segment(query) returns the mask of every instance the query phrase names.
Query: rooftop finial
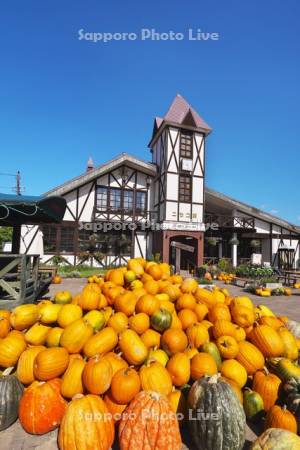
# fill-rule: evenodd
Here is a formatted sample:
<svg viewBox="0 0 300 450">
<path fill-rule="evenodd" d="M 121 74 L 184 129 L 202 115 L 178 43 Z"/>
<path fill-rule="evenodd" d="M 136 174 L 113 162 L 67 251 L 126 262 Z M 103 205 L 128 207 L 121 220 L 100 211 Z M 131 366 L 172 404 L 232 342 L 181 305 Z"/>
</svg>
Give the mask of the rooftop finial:
<svg viewBox="0 0 300 450">
<path fill-rule="evenodd" d="M 94 163 L 92 157 L 90 156 L 87 162 L 87 166 L 86 170 L 87 172 L 94 169 Z"/>
</svg>

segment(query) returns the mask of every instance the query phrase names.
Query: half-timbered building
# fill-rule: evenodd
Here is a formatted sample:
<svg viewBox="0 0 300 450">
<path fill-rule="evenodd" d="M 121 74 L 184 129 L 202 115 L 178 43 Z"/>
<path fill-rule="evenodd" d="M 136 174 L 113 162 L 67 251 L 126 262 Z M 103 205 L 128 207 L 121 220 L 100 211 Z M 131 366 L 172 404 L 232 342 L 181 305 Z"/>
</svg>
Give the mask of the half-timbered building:
<svg viewBox="0 0 300 450">
<path fill-rule="evenodd" d="M 91 263 L 105 266 L 123 264 L 128 258 L 140 256 L 148 258 L 157 253 L 162 259 L 181 269 L 187 269 L 201 265 L 206 260 L 213 261 L 222 257 L 231 258 L 234 265 L 250 259 L 252 254 L 261 255 L 261 263 L 280 266 L 298 267 L 300 254 L 299 247 L 300 229 L 291 223 L 205 187 L 205 164 L 206 140 L 212 130 L 183 97 L 177 94 L 165 116 L 155 118 L 149 147 L 153 158 L 148 162 L 124 153 L 96 168 L 90 158 L 83 174 L 47 192 L 44 196 L 59 195 L 67 200 L 67 208 L 62 224 L 26 226 L 22 228 L 21 250 L 25 253 L 39 253 L 44 263 L 58 256 L 73 265 Z"/>
</svg>

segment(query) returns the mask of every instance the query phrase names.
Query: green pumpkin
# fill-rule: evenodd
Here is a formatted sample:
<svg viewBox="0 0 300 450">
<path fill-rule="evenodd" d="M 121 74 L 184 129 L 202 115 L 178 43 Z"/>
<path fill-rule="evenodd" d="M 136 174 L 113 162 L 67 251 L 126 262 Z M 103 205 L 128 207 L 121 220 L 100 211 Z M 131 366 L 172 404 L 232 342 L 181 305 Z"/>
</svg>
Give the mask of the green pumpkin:
<svg viewBox="0 0 300 450">
<path fill-rule="evenodd" d="M 212 376 L 205 376 L 196 381 L 193 385 L 189 393 L 188 399 L 189 411 L 189 425 L 191 437 L 194 445 L 197 450 L 241 450 L 245 442 L 246 418 L 243 408 L 232 388 L 226 381 L 220 379 L 218 375 Z"/>
<path fill-rule="evenodd" d="M 207 353 L 211 355 L 215 361 L 217 365 L 218 370 L 220 369 L 222 362 L 221 356 L 217 346 L 214 342 L 207 342 L 209 343 L 205 343 L 201 348 L 201 351 Z"/>
<path fill-rule="evenodd" d="M 295 416 L 297 420 L 298 428 L 298 434 L 300 431 L 300 378 L 291 378 L 284 384 L 283 389 L 285 396 L 285 400 L 288 408 Z"/>
<path fill-rule="evenodd" d="M 269 369 L 277 375 L 281 380 L 286 381 L 291 378 L 294 377 L 299 377 L 300 379 L 300 366 L 296 363 L 292 361 L 287 358 L 270 358 L 267 364 Z"/>
<path fill-rule="evenodd" d="M 251 420 L 253 421 L 258 419 L 261 418 L 264 412 L 264 403 L 262 398 L 259 393 L 255 392 L 248 388 L 246 388 L 243 395 L 243 403 L 244 409 L 247 419 Z"/>
<path fill-rule="evenodd" d="M 172 314 L 167 310 L 163 308 L 158 309 L 153 315 L 152 313 L 151 320 L 150 318 L 152 328 L 153 328 L 157 331 L 162 332 L 166 330 L 171 327 L 172 321 Z"/>
<path fill-rule="evenodd" d="M 249 450 L 300 450 L 300 438 L 296 434 L 289 431 L 278 428 L 270 428 L 263 433 L 252 445 Z"/>
<path fill-rule="evenodd" d="M 7 428 L 15 422 L 18 416 L 19 401 L 23 393 L 24 388 L 16 376 L 9 374 L 12 368 L 9 368 L 5 370 L 0 378 L 0 431 L 1 431 Z"/>
</svg>

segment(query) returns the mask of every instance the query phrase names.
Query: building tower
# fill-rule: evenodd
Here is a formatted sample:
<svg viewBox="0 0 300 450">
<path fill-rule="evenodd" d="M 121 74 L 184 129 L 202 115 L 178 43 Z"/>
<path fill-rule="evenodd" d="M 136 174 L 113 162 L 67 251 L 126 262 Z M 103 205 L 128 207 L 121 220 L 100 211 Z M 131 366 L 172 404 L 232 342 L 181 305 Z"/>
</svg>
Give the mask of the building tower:
<svg viewBox="0 0 300 450">
<path fill-rule="evenodd" d="M 157 165 L 157 175 L 152 184 L 152 202 L 151 209 L 156 212 L 157 220 L 161 225 L 161 230 L 154 233 L 153 238 L 153 253 L 161 253 L 163 261 L 175 265 L 177 270 L 185 270 L 201 265 L 203 261 L 204 217 L 204 191 L 205 169 L 205 138 L 212 130 L 183 97 L 177 94 L 164 118 L 155 118 L 152 137 L 149 144 L 152 154 L 152 162 Z"/>
</svg>

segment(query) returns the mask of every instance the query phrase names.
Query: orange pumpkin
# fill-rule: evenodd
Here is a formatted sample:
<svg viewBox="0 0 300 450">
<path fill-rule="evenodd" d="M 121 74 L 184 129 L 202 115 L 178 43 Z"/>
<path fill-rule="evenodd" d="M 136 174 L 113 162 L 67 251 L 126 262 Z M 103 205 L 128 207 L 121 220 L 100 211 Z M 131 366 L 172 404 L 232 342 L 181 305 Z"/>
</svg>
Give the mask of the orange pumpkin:
<svg viewBox="0 0 300 450">
<path fill-rule="evenodd" d="M 265 425 L 265 429 L 274 428 L 278 428 L 287 430 L 297 434 L 297 421 L 295 417 L 291 412 L 287 410 L 286 406 L 281 407 L 278 405 L 273 405 L 269 410 L 266 417 Z"/>
<path fill-rule="evenodd" d="M 83 319 L 78 319 L 66 327 L 63 332 L 60 339 L 60 345 L 66 349 L 70 353 L 79 353 L 82 349 L 87 341 L 93 334 L 93 327 L 89 323 L 89 322 Z"/>
<path fill-rule="evenodd" d="M 219 351 L 223 359 L 234 359 L 237 355 L 239 352 L 239 345 L 235 339 L 231 336 L 222 336 L 218 338 L 216 343 Z"/>
<path fill-rule="evenodd" d="M 125 330 L 128 326 L 128 317 L 122 312 L 117 312 L 111 316 L 107 323 L 108 327 L 110 327 L 114 329 L 117 334 L 118 334 Z"/>
<path fill-rule="evenodd" d="M 213 325 L 212 330 L 213 336 L 214 334 L 215 339 L 217 339 L 222 336 L 226 335 L 229 336 L 236 337 L 236 329 L 233 323 L 227 320 L 221 319 L 222 320 L 217 320 Z"/>
<path fill-rule="evenodd" d="M 216 363 L 213 357 L 210 354 L 201 352 L 197 354 L 191 359 L 191 377 L 194 381 L 200 378 L 205 375 L 212 375 L 217 374 L 218 371 Z"/>
<path fill-rule="evenodd" d="M 173 385 L 178 386 L 182 386 L 188 383 L 191 374 L 189 357 L 184 353 L 179 352 L 172 356 L 169 360 L 166 367 L 171 376 L 172 381 Z"/>
<path fill-rule="evenodd" d="M 198 287 L 195 293 L 196 300 L 199 302 L 203 303 L 207 306 L 209 310 L 217 303 L 214 294 L 207 289 L 199 287 Z"/>
<path fill-rule="evenodd" d="M 199 322 L 201 322 L 208 314 L 208 310 L 209 312 L 207 305 L 206 305 L 202 303 L 197 303 L 194 309 L 194 311 L 196 315 Z"/>
<path fill-rule="evenodd" d="M 65 413 L 67 407 L 67 403 L 60 394 L 61 379 L 53 379 L 44 383 L 36 382 L 32 383 L 24 392 L 19 405 L 19 419 L 22 426 L 27 433 L 36 434 L 44 434 L 58 427 Z"/>
<path fill-rule="evenodd" d="M 296 360 L 298 357 L 298 349 L 297 342 L 293 334 L 284 326 L 278 328 L 277 331 L 283 343 L 284 347 L 284 351 L 283 356 L 292 360 Z"/>
<path fill-rule="evenodd" d="M 224 320 L 231 321 L 231 317 L 230 312 L 228 306 L 222 303 L 218 303 L 210 309 L 208 315 L 208 320 L 213 323 L 217 321 L 218 320 Z"/>
<path fill-rule="evenodd" d="M 113 352 L 109 352 L 105 354 L 102 359 L 106 359 L 111 364 L 112 370 L 112 376 L 114 376 L 116 372 L 117 372 L 122 369 L 126 369 L 128 367 L 128 363 L 121 357 L 121 354 L 117 354 Z"/>
<path fill-rule="evenodd" d="M 154 347 L 160 347 L 161 335 L 160 333 L 154 330 L 150 329 L 148 329 L 141 335 L 141 339 L 145 345 L 148 349 Z"/>
<path fill-rule="evenodd" d="M 152 280 L 145 281 L 143 286 L 147 293 L 151 295 L 155 295 L 158 294 L 160 288 L 159 287 L 159 283 L 156 281 L 152 279 Z"/>
<path fill-rule="evenodd" d="M 26 348 L 26 344 L 25 339 L 23 334 L 18 331 L 11 331 L 4 339 L 0 340 L 0 366 L 8 368 L 14 366 L 17 362 L 19 358 L 22 353 Z"/>
<path fill-rule="evenodd" d="M 182 391 L 178 389 L 173 388 L 172 392 L 168 395 L 169 404 L 170 404 L 172 410 L 176 415 L 178 421 L 180 425 L 183 424 L 184 420 L 187 415 L 188 408 L 186 399 Z"/>
<path fill-rule="evenodd" d="M 156 312 L 160 307 L 160 303 L 158 299 L 154 296 L 149 294 L 146 295 L 141 297 L 138 301 L 135 308 L 137 313 L 144 313 L 150 316 Z"/>
<path fill-rule="evenodd" d="M 128 291 L 123 294 L 118 296 L 115 300 L 114 307 L 117 312 L 122 312 L 127 315 L 125 316 L 130 316 L 134 313 L 137 301 L 137 299 L 133 292 Z"/>
<path fill-rule="evenodd" d="M 237 361 L 244 367 L 249 375 L 253 375 L 257 371 L 263 369 L 265 362 L 264 356 L 258 348 L 254 345 L 247 341 L 243 341 L 239 343 L 239 351 L 236 357 Z"/>
<path fill-rule="evenodd" d="M 62 328 L 58 327 L 54 327 L 49 330 L 49 331 L 46 338 L 46 343 L 47 347 L 57 347 L 61 344 L 60 343 L 61 336 L 64 330 Z"/>
<path fill-rule="evenodd" d="M 119 440 L 120 450 L 138 450 L 146 448 L 160 450 L 180 450 L 182 445 L 179 427 L 176 417 L 167 398 L 156 392 L 147 392 L 141 391 L 135 398 L 126 409 L 125 413 L 120 422 L 119 429 Z"/>
<path fill-rule="evenodd" d="M 270 374 L 265 368 L 264 371 L 257 371 L 254 376 L 253 381 L 253 390 L 259 393 L 263 399 L 265 411 L 269 411 L 276 402 L 278 398 L 279 388 L 282 381 L 274 374 Z"/>
<path fill-rule="evenodd" d="M 187 309 L 194 310 L 196 305 L 196 301 L 195 297 L 191 294 L 187 293 L 183 294 L 178 298 L 178 299 L 176 303 L 176 309 L 179 311 L 183 309 Z"/>
<path fill-rule="evenodd" d="M 183 330 L 185 330 L 190 326 L 196 323 L 197 323 L 197 316 L 195 312 L 189 309 L 183 309 L 178 312 L 178 317 L 181 322 Z"/>
<path fill-rule="evenodd" d="M 278 318 L 269 316 L 264 316 L 259 319 L 259 324 L 263 325 L 267 325 L 277 330 L 284 325 L 283 321 Z"/>
<path fill-rule="evenodd" d="M 52 283 L 55 284 L 60 284 L 62 280 L 62 279 L 59 275 L 55 275 L 52 279 Z"/>
<path fill-rule="evenodd" d="M 8 318 L 0 317 L 0 339 L 1 339 L 5 338 L 8 334 L 10 330 L 10 322 Z"/>
<path fill-rule="evenodd" d="M 161 341 L 162 348 L 164 349 L 169 356 L 179 352 L 183 352 L 187 347 L 188 343 L 188 340 L 186 335 L 182 330 L 178 329 L 172 329 L 172 328 L 165 331 L 162 336 Z"/>
<path fill-rule="evenodd" d="M 69 355 L 66 349 L 62 348 L 53 347 L 44 350 L 38 353 L 34 361 L 34 365 L 33 367 L 34 371 L 34 375 L 37 380 L 44 381 L 50 380 L 54 378 L 58 377 L 64 373 L 68 366 L 69 360 Z"/>
<path fill-rule="evenodd" d="M 170 300 L 174 302 L 178 299 L 181 294 L 182 294 L 178 285 L 170 284 L 166 286 L 165 286 L 163 290 L 163 293 L 166 293 L 169 297 Z"/>
<path fill-rule="evenodd" d="M 130 317 L 129 322 L 129 327 L 133 330 L 138 334 L 141 335 L 145 332 L 150 328 L 150 320 L 149 316 L 145 313 L 142 312 L 134 315 Z"/>
<path fill-rule="evenodd" d="M 284 352 L 284 346 L 281 338 L 277 332 L 271 327 L 267 325 L 259 325 L 255 322 L 253 328 L 249 335 L 250 341 L 257 347 L 258 347 L 265 357 L 275 357 L 282 356 Z"/>
<path fill-rule="evenodd" d="M 155 280 L 160 280 L 162 278 L 163 272 L 159 264 L 153 264 L 148 268 L 147 273 Z"/>
<path fill-rule="evenodd" d="M 100 357 L 97 355 L 90 359 L 89 359 L 84 368 L 82 374 L 82 378 L 83 384 L 89 393 L 99 395 L 105 393 L 109 388 L 111 383 L 112 377 L 112 368 L 110 362 L 106 359 Z"/>
<path fill-rule="evenodd" d="M 193 278 L 185 278 L 181 285 L 181 291 L 184 293 L 193 294 L 197 291 L 198 287 L 198 285 L 197 281 Z"/>
<path fill-rule="evenodd" d="M 82 310 L 80 306 L 72 304 L 65 304 L 67 305 L 63 305 L 59 312 L 57 317 L 57 321 L 58 325 L 62 328 L 66 328 L 69 325 L 76 320 L 80 319 L 82 316 Z"/>
<path fill-rule="evenodd" d="M 209 334 L 207 328 L 203 325 L 199 323 L 196 323 L 187 328 L 186 333 L 188 340 L 188 342 L 191 347 L 200 348 L 203 344 L 208 342 L 209 340 Z"/>
<path fill-rule="evenodd" d="M 90 283 L 83 288 L 82 293 L 80 297 L 79 304 L 83 310 L 88 310 L 86 311 L 97 309 L 97 308 L 99 304 L 101 291 L 98 285 L 98 284 Z"/>
<path fill-rule="evenodd" d="M 62 378 L 61 390 L 61 394 L 65 397 L 71 399 L 77 394 L 83 394 L 82 374 L 86 364 L 82 357 L 78 357 L 78 355 L 71 355 L 75 357 L 71 359 L 67 369 Z"/>
<path fill-rule="evenodd" d="M 233 307 L 231 311 L 233 320 L 236 324 L 244 328 L 246 328 L 252 326 L 255 320 L 255 315 L 254 310 L 253 308 L 249 308 L 245 306 L 240 306 L 238 305 Z"/>
<path fill-rule="evenodd" d="M 153 391 L 157 392 L 161 394 L 168 395 L 172 390 L 172 381 L 171 376 L 167 369 L 160 363 L 156 361 L 150 361 L 143 365 L 140 369 L 140 377 L 142 390 L 147 391 Z"/>
<path fill-rule="evenodd" d="M 93 395 L 82 396 L 80 394 L 69 403 L 65 414 L 62 420 L 58 437 L 58 445 L 60 450 L 82 449 L 99 450 L 107 450 L 111 449 L 114 439 L 114 424 L 112 419 L 109 415 L 109 411 L 104 401 L 99 396 Z"/>
<path fill-rule="evenodd" d="M 104 401 L 110 414 L 111 414 L 112 418 L 115 423 L 118 423 L 122 417 L 122 413 L 123 413 L 127 406 L 127 404 L 118 404 L 114 399 L 110 391 L 109 391 L 105 394 L 104 399 Z"/>
<path fill-rule="evenodd" d="M 112 379 L 111 384 L 111 394 L 116 403 L 121 404 L 127 404 L 137 395 L 140 390 L 141 386 L 140 378 L 137 372 L 132 368 L 126 368 L 120 370 L 116 372 Z"/>
</svg>

